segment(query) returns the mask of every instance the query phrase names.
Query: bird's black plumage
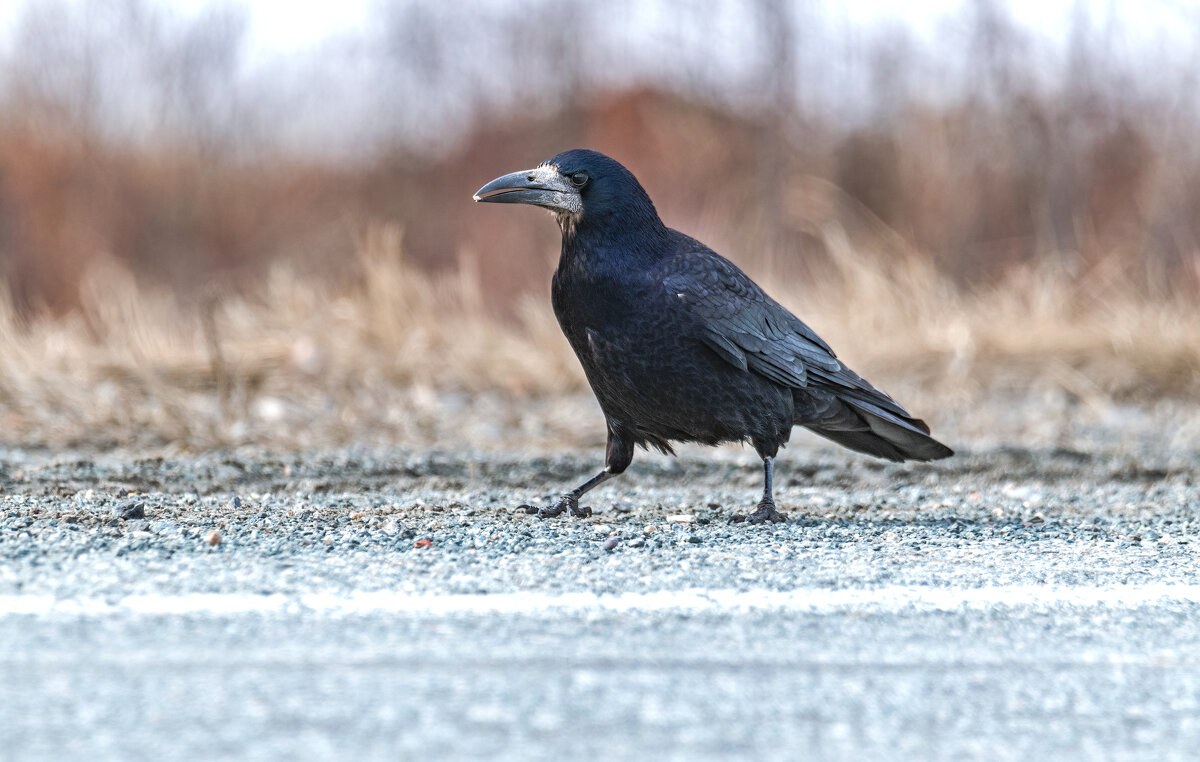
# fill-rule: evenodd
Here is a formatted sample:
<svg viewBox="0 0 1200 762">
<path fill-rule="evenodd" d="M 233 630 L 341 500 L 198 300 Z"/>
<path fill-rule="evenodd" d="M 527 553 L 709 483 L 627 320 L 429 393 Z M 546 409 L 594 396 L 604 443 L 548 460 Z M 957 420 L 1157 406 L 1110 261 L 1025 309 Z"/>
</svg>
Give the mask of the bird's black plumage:
<svg viewBox="0 0 1200 762">
<path fill-rule="evenodd" d="M 564 496 L 545 516 L 568 510 L 579 516 L 578 497 L 591 488 L 626 469 L 637 444 L 671 452 L 671 442 L 750 442 L 764 461 L 767 488 L 751 521 L 782 520 L 771 496 L 772 463 L 778 449 L 788 441 L 792 427 L 798 424 L 853 450 L 896 461 L 938 459 L 954 453 L 931 437 L 927 425 L 841 363 L 825 341 L 767 294 L 737 267 L 698 241 L 663 224 L 647 194 L 629 170 L 607 156 L 586 149 L 563 152 L 534 169 L 500 177 L 480 190 L 475 200 L 534 204 L 552 210 L 562 230 L 562 250 L 552 285 L 553 308 L 562 329 L 580 361 L 607 421 L 608 441 L 605 471 Z"/>
</svg>

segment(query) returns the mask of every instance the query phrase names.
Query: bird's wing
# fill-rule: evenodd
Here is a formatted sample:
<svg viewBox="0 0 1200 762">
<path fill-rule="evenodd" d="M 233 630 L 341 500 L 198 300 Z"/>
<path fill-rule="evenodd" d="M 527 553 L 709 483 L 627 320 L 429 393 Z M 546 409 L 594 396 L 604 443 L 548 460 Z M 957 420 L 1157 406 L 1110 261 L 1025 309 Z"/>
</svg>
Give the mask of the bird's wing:
<svg viewBox="0 0 1200 762">
<path fill-rule="evenodd" d="M 890 397 L 840 362 L 828 345 L 815 332 L 769 296 L 736 266 L 699 244 L 701 248 L 667 261 L 660 281 L 667 292 L 667 297 L 686 317 L 686 322 L 696 328 L 699 339 L 726 361 L 746 371 L 756 373 L 784 386 L 808 390 L 801 422 L 817 432 L 854 449 L 897 460 L 909 458 L 928 459 L 946 457 L 952 451 L 928 437 L 929 428 L 922 420 L 916 419 Z"/>
<path fill-rule="evenodd" d="M 742 369 L 759 374 L 784 386 L 828 392 L 870 414 L 910 421 L 909 414 L 885 392 L 876 388 L 838 360 L 830 346 L 810 328 L 767 294 L 735 265 L 706 248 L 670 259 L 661 283 L 699 329 L 699 338 L 725 360 Z"/>
<path fill-rule="evenodd" d="M 824 377 L 839 375 L 844 369 L 829 346 L 810 328 L 771 298 L 736 266 L 710 251 L 701 251 L 674 258 L 669 263 L 667 272 L 661 281 L 668 293 L 699 327 L 700 339 L 723 359 L 740 368 L 758 373 L 784 386 L 807 388 L 814 373 Z"/>
</svg>

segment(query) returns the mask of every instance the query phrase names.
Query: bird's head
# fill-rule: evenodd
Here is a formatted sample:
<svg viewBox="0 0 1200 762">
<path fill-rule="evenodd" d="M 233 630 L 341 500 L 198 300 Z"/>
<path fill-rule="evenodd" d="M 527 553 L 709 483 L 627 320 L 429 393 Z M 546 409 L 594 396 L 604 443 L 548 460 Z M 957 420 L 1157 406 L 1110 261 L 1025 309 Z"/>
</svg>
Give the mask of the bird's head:
<svg viewBox="0 0 1200 762">
<path fill-rule="evenodd" d="M 576 149 L 561 153 L 533 168 L 504 175 L 488 183 L 476 192 L 473 200 L 480 202 L 529 204 L 550 210 L 554 214 L 565 234 L 572 234 L 582 226 L 634 228 L 642 224 L 661 225 L 652 202 L 633 174 L 616 161 L 598 152 L 582 149 Z"/>
</svg>

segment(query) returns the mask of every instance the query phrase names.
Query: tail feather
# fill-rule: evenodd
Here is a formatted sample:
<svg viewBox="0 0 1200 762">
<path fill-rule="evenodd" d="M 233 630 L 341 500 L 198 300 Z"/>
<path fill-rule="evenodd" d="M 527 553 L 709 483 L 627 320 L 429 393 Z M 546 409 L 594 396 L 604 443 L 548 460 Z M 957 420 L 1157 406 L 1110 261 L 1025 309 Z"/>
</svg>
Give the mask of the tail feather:
<svg viewBox="0 0 1200 762">
<path fill-rule="evenodd" d="M 840 395 L 828 401 L 818 419 L 796 421 L 815 433 L 855 451 L 894 461 L 914 460 L 925 461 L 948 457 L 954 454 L 952 449 L 929 436 L 929 427 L 922 420 L 893 412 L 874 403 L 863 395 Z M 888 407 L 903 410 L 888 397 Z"/>
<path fill-rule="evenodd" d="M 900 462 L 906 459 L 905 454 L 894 445 L 885 439 L 871 432 L 845 431 L 824 428 L 810 424 L 807 428 L 817 434 L 849 449 L 858 452 L 893 461 Z"/>
</svg>

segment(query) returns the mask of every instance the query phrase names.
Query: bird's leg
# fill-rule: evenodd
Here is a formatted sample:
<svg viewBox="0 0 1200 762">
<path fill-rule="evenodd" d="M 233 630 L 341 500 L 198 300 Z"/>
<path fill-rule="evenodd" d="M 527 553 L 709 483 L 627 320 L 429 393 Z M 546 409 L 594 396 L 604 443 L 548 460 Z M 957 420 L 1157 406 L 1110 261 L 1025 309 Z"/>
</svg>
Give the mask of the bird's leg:
<svg viewBox="0 0 1200 762">
<path fill-rule="evenodd" d="M 583 518 L 591 515 L 590 508 L 580 508 L 578 502 L 582 495 L 611 478 L 624 472 L 632 460 L 634 445 L 633 439 L 624 429 L 619 422 L 608 419 L 608 435 L 606 449 L 605 468 L 600 472 L 573 490 L 563 495 L 553 506 L 540 509 L 537 514 L 541 518 L 545 518 L 557 516 L 568 510 L 572 517 Z"/>
<path fill-rule="evenodd" d="M 591 512 L 590 508 L 580 508 L 578 503 L 581 496 L 593 488 L 601 484 L 615 475 L 606 466 L 606 468 L 573 490 L 563 495 L 553 506 L 540 509 L 537 514 L 539 518 L 555 517 L 567 510 L 572 517 L 582 518 L 590 516 Z"/>
<path fill-rule="evenodd" d="M 786 515 L 779 512 L 776 507 L 773 498 L 773 474 L 774 456 L 763 456 L 765 481 L 762 500 L 757 504 L 756 511 L 748 516 L 738 514 L 732 517 L 730 521 L 737 522 L 744 521 L 751 524 L 760 524 L 768 522 L 776 523 L 786 521 Z"/>
</svg>

